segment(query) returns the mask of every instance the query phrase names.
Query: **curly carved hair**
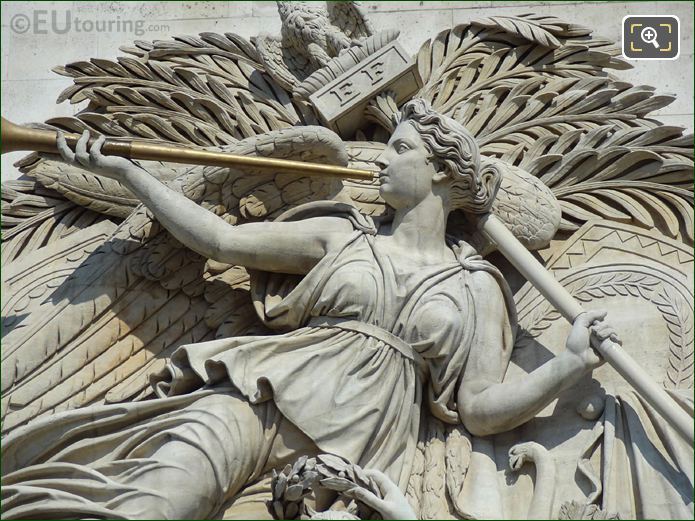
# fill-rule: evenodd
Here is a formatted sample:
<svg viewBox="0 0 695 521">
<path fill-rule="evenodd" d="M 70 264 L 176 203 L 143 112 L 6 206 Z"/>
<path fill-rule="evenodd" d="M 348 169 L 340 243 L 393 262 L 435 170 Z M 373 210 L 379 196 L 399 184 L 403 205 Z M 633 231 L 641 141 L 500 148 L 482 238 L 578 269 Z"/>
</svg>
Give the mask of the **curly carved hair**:
<svg viewBox="0 0 695 521">
<path fill-rule="evenodd" d="M 450 196 L 451 210 L 459 209 L 467 212 L 479 214 L 488 212 L 493 202 L 501 181 L 501 174 L 492 164 L 481 169 L 480 151 L 474 137 L 459 123 L 450 117 L 440 114 L 431 108 L 430 103 L 420 97 L 409 101 L 401 109 L 400 122 L 408 122 L 417 130 L 438 170 L 443 170 L 452 181 Z"/>
</svg>

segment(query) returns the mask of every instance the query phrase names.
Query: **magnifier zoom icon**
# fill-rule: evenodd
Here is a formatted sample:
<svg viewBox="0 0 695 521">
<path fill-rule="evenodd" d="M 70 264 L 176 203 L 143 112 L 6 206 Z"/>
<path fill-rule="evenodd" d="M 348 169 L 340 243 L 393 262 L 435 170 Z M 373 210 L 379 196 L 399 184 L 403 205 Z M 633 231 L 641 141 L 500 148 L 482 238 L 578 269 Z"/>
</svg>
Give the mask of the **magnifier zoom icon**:
<svg viewBox="0 0 695 521">
<path fill-rule="evenodd" d="M 657 31 L 652 27 L 648 26 L 643 28 L 640 34 L 642 40 L 648 44 L 652 44 L 657 50 L 659 47 L 657 40 Z"/>
</svg>

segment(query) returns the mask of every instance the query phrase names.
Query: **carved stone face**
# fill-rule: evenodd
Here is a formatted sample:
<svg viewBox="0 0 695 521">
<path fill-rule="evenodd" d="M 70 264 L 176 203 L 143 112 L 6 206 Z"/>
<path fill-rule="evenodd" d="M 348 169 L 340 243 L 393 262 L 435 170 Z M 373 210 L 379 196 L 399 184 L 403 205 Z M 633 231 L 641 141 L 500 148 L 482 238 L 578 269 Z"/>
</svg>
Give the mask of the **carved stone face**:
<svg viewBox="0 0 695 521">
<path fill-rule="evenodd" d="M 436 178 L 441 176 L 437 171 L 433 162 L 429 160 L 430 154 L 416 129 L 408 121 L 398 125 L 381 156 L 377 159 L 377 163 L 382 168 L 379 176 L 380 188 L 380 194 L 389 206 L 395 209 L 402 209 L 414 207 L 432 193 L 433 183 Z"/>
</svg>

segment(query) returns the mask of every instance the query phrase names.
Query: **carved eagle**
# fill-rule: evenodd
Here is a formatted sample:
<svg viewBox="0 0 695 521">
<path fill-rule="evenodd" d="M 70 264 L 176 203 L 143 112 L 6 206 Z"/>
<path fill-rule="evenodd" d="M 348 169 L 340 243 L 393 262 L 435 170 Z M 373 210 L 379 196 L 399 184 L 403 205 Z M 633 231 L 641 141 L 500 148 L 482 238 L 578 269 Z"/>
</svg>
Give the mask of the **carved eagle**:
<svg viewBox="0 0 695 521">
<path fill-rule="evenodd" d="M 354 2 L 328 3 L 328 8 L 318 3 L 278 1 L 277 6 L 282 22 L 282 44 L 294 53 L 305 54 L 311 64 L 318 68 L 325 66 L 330 60 L 352 44 L 357 38 L 372 35 L 367 21 L 361 12 L 361 7 Z"/>
<path fill-rule="evenodd" d="M 260 57 L 268 72 L 284 87 L 291 90 L 313 72 L 325 66 L 342 51 L 370 36 L 375 32 L 368 20 L 364 9 L 359 2 L 325 2 L 327 3 L 278 1 L 277 6 L 282 21 L 281 38 L 261 34 L 255 41 Z"/>
</svg>

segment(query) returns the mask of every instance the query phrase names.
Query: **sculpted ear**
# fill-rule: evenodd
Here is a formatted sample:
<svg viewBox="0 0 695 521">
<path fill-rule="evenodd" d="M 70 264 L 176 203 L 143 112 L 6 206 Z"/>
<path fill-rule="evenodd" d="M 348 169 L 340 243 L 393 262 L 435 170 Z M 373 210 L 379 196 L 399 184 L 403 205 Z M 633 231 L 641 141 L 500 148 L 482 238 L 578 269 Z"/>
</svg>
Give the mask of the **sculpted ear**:
<svg viewBox="0 0 695 521">
<path fill-rule="evenodd" d="M 445 162 L 430 158 L 428 161 L 433 163 L 435 168 L 436 172 L 432 177 L 433 184 L 440 183 L 453 178 L 452 174 L 451 169 L 447 163 Z"/>
<path fill-rule="evenodd" d="M 450 178 L 444 170 L 438 170 L 432 177 L 433 183 L 440 183 Z"/>
<path fill-rule="evenodd" d="M 477 191 L 474 196 L 474 204 L 480 213 L 489 211 L 501 183 L 502 177 L 502 171 L 498 166 L 491 162 L 486 162 L 481 165 L 479 176 L 481 180 Z"/>
</svg>

